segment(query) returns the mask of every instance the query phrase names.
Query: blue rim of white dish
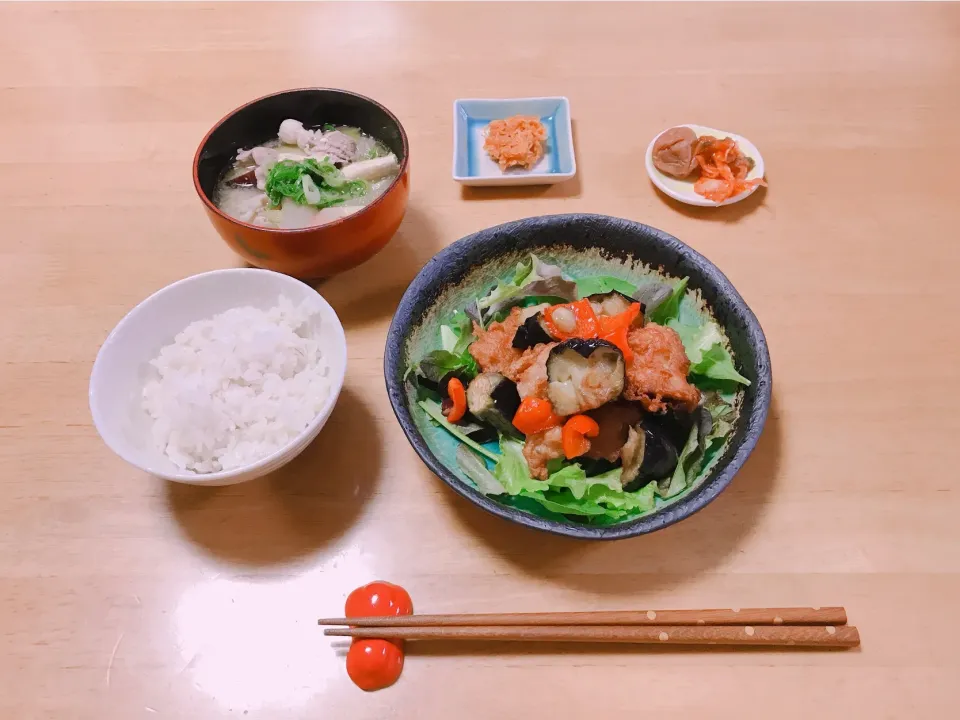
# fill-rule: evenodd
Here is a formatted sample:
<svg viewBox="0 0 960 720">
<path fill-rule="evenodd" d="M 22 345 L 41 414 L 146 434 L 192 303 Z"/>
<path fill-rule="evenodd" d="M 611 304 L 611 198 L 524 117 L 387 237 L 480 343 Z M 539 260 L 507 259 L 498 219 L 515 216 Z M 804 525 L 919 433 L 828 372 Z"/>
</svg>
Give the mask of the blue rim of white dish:
<svg viewBox="0 0 960 720">
<path fill-rule="evenodd" d="M 485 184 L 498 184 L 501 180 L 505 182 L 515 178 L 550 180 L 554 182 L 571 179 L 577 175 L 576 154 L 573 139 L 571 106 L 567 96 L 532 96 L 530 97 L 500 98 L 458 98 L 453 101 L 453 143 L 452 176 L 456 182 L 485 181 Z M 559 168 L 559 148 L 554 148 L 555 157 L 554 164 L 557 169 L 545 172 L 504 173 L 502 177 L 474 174 L 472 164 L 468 156 L 468 172 L 464 176 L 457 173 L 457 162 L 460 152 L 460 145 L 457 132 L 460 106 L 467 103 L 508 103 L 541 102 L 543 101 L 556 101 L 558 110 L 561 106 L 566 106 L 567 114 L 566 125 L 560 127 L 565 130 L 568 139 L 571 168 L 569 172 L 561 172 Z M 555 113 L 548 122 L 550 128 L 549 137 L 556 142 L 557 132 Z"/>
</svg>

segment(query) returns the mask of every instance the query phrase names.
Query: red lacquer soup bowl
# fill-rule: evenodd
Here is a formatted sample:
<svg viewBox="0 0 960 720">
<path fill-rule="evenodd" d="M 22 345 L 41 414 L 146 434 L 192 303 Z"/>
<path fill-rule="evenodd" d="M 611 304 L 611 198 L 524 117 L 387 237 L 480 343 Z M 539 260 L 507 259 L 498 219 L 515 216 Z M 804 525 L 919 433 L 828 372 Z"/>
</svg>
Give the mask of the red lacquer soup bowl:
<svg viewBox="0 0 960 720">
<path fill-rule="evenodd" d="M 409 147 L 406 133 L 396 116 L 374 100 L 351 92 L 337 89 L 307 88 L 280 92 L 257 99 L 234 110 L 216 124 L 201 142 L 193 162 L 194 186 L 214 227 L 229 246 L 251 265 L 307 279 L 327 277 L 359 265 L 380 251 L 396 233 L 405 213 L 409 192 Z M 400 172 L 388 189 L 370 204 L 351 215 L 322 224 L 301 229 L 280 229 L 256 225 L 233 218 L 216 207 L 212 199 L 219 179 L 231 166 L 238 150 L 262 144 L 276 137 L 281 122 L 289 118 L 297 119 L 309 128 L 325 124 L 355 126 L 384 143 L 399 159 Z"/>
</svg>

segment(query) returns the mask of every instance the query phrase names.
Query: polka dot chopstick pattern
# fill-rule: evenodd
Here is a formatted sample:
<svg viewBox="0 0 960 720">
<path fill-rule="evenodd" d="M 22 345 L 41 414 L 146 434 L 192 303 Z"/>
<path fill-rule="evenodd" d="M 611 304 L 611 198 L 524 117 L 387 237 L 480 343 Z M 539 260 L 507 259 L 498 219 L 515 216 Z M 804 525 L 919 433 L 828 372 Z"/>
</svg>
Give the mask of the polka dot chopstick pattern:
<svg viewBox="0 0 960 720">
<path fill-rule="evenodd" d="M 320 625 L 347 625 L 351 627 L 326 629 L 324 635 L 390 639 L 571 642 L 657 644 L 847 648 L 860 646 L 858 629 L 847 625 L 846 611 L 841 607 L 812 608 L 741 608 L 705 610 L 670 610 L 441 615 L 414 615 L 390 618 L 346 618 L 320 619 Z"/>
<path fill-rule="evenodd" d="M 578 626 L 502 626 L 432 626 L 337 628 L 325 630 L 325 635 L 342 637 L 417 640 L 523 641 L 530 642 L 578 642 L 601 643 L 746 646 L 842 648 L 857 647 L 860 643 L 858 630 L 854 626 L 782 625 L 743 626 L 729 625 L 684 625 L 680 626 L 606 625 Z"/>
</svg>

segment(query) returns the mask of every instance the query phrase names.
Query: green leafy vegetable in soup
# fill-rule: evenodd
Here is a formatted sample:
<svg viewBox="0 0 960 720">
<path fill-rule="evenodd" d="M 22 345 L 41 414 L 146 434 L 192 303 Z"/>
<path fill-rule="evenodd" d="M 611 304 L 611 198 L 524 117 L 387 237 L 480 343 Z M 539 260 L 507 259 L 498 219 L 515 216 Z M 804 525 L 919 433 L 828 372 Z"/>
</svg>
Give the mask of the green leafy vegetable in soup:
<svg viewBox="0 0 960 720">
<path fill-rule="evenodd" d="M 359 211 L 387 192 L 401 171 L 401 161 L 385 143 L 357 127 L 334 125 L 328 122 L 310 128 L 297 118 L 286 118 L 280 124 L 276 136 L 254 147 L 238 149 L 231 165 L 218 180 L 212 199 L 216 206 L 229 216 L 254 225 L 287 229 L 305 228 L 339 220 Z"/>
<path fill-rule="evenodd" d="M 265 189 L 268 199 L 273 206 L 279 206 L 284 197 L 291 198 L 295 203 L 321 208 L 331 207 L 343 203 L 347 198 L 364 196 L 368 185 L 362 180 L 348 180 L 344 178 L 343 173 L 328 161 L 320 162 L 311 157 L 299 162 L 284 160 L 276 163 L 267 174 Z"/>
<path fill-rule="evenodd" d="M 457 438 L 456 465 L 479 491 L 501 502 L 554 520 L 601 525 L 617 523 L 651 512 L 683 495 L 709 473 L 729 443 L 738 415 L 742 389 L 750 381 L 738 371 L 724 332 L 683 278 L 670 284 L 646 275 L 634 281 L 614 276 L 570 277 L 559 267 L 532 255 L 440 326 L 436 347 L 408 366 L 407 377 L 427 418 Z M 446 419 L 452 402 L 445 390 L 454 376 L 465 386 L 470 413 L 456 423 Z"/>
</svg>

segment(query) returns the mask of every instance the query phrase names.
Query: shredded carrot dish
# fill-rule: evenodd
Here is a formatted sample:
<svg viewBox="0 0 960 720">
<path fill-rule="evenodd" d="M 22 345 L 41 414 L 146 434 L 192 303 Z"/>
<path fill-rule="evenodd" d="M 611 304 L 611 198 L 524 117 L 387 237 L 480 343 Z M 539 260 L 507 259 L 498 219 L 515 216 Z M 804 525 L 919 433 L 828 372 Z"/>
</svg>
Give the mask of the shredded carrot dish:
<svg viewBox="0 0 960 720">
<path fill-rule="evenodd" d="M 515 165 L 531 169 L 543 156 L 547 133 L 542 123 L 535 117 L 518 115 L 509 118 L 492 121 L 487 128 L 484 148 L 491 158 L 498 163 L 502 172 Z"/>
<path fill-rule="evenodd" d="M 767 185 L 763 179 L 746 180 L 747 175 L 753 166 L 753 161 L 741 152 L 735 140 L 729 137 L 721 140 L 711 136 L 702 136 L 697 139 L 695 153 L 696 161 L 700 168 L 700 176 L 694 184 L 694 189 L 697 194 L 715 202 L 722 202 L 759 185 Z"/>
</svg>

